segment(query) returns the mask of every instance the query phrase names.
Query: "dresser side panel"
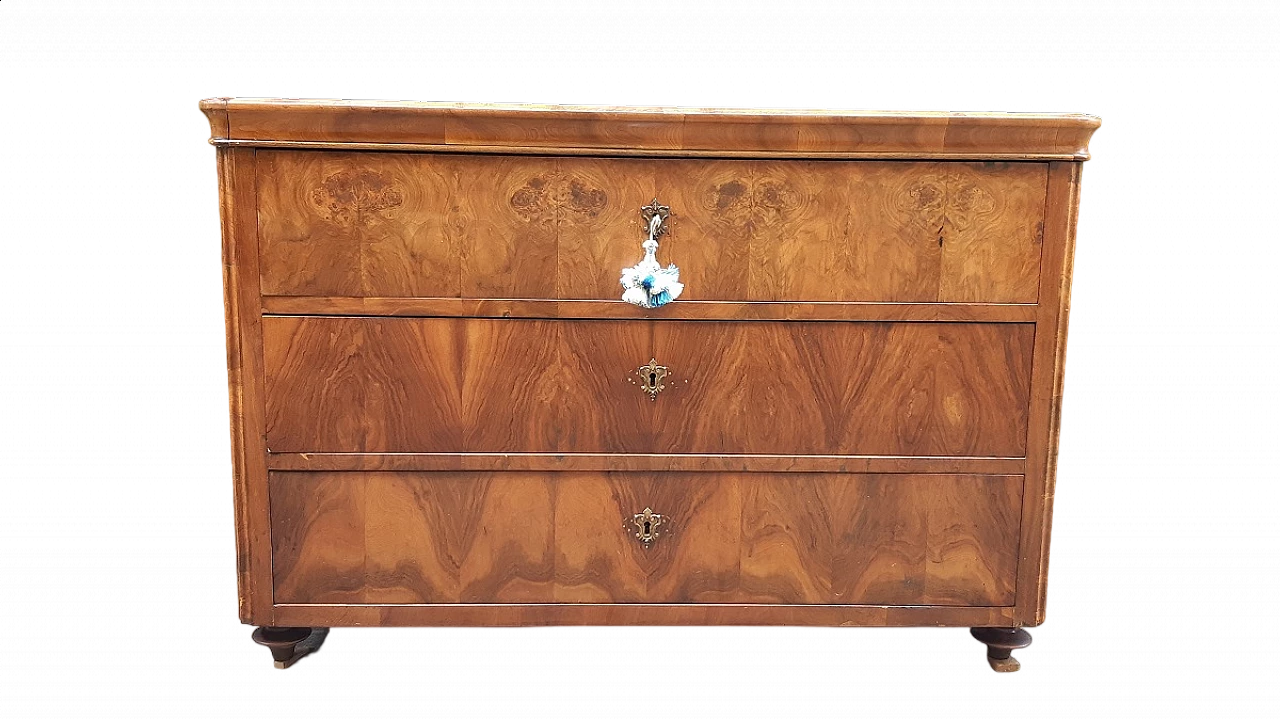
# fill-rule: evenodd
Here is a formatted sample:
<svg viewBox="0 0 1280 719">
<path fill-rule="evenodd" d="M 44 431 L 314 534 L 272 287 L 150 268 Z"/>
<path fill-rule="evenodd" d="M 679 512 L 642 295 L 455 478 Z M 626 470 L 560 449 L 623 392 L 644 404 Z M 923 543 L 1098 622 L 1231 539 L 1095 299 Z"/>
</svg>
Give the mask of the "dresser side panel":
<svg viewBox="0 0 1280 719">
<path fill-rule="evenodd" d="M 266 455 L 262 397 L 261 304 L 258 267 L 255 150 L 250 149 L 218 148 L 218 165 L 223 244 L 224 297 L 226 314 L 229 399 L 233 463 L 239 611 L 242 623 L 271 624 L 272 598 L 270 566 L 269 513 L 266 492 Z"/>
<path fill-rule="evenodd" d="M 1020 624 L 1035 626 L 1044 622 L 1051 517 L 1055 485 L 1058 442 L 1076 222 L 1082 162 L 1055 162 L 1050 164 L 1048 191 L 1046 201 L 1044 251 L 1031 383 L 1031 399 L 1027 446 L 1026 484 L 1021 531 L 1017 600 L 1017 619 Z"/>
</svg>

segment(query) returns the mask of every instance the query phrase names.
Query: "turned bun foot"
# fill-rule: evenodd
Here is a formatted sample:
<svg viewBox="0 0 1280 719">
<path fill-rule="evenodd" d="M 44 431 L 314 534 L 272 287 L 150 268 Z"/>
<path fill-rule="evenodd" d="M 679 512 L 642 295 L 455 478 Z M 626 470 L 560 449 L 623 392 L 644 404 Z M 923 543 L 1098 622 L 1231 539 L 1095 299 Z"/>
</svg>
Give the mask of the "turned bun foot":
<svg viewBox="0 0 1280 719">
<path fill-rule="evenodd" d="M 318 651 L 329 631 L 329 628 L 287 627 L 258 627 L 252 633 L 253 641 L 268 648 L 271 652 L 276 668 L 286 669 L 308 654 Z"/>
<path fill-rule="evenodd" d="M 293 658 L 293 649 L 304 639 L 311 636 L 311 629 L 306 627 L 257 627 L 250 636 L 250 641 L 271 653 L 271 661 L 287 661 Z"/>
<path fill-rule="evenodd" d="M 1031 635 L 1025 630 L 1021 628 L 1001 627 L 980 627 L 971 629 L 971 635 L 979 641 L 987 645 L 987 659 L 992 669 L 997 672 L 1012 672 L 1020 670 L 1020 662 L 1011 656 L 1012 650 L 1024 648 L 1030 645 L 1032 641 Z"/>
</svg>

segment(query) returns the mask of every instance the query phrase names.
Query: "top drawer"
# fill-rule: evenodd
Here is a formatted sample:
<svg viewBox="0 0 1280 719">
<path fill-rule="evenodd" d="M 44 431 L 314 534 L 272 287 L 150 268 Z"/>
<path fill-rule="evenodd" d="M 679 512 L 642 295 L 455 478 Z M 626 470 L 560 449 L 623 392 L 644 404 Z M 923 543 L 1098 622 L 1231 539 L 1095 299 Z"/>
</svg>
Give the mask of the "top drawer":
<svg viewBox="0 0 1280 719">
<path fill-rule="evenodd" d="M 265 295 L 506 299 L 620 299 L 619 270 L 640 260 L 643 229 L 639 209 L 654 198 L 671 207 L 670 231 L 662 238 L 658 260 L 678 264 L 686 289 L 680 300 L 1036 303 L 1048 165 L 1041 163 L 904 162 L 807 160 L 624 159 L 303 150 L 258 152 L 258 198 L 262 291 Z"/>
</svg>

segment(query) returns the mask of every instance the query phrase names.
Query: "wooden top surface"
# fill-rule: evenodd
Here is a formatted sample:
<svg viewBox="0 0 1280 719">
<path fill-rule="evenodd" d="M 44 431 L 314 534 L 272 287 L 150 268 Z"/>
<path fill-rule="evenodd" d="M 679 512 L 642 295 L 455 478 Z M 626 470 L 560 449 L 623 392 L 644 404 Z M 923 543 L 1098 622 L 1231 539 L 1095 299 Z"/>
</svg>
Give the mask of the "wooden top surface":
<svg viewBox="0 0 1280 719">
<path fill-rule="evenodd" d="M 933 112 L 868 112 L 864 111 L 606 107 L 330 100 L 218 98 L 201 101 L 200 108 L 210 118 L 213 145 L 224 145 L 554 154 L 677 156 L 1010 160 L 1088 160 L 1088 140 L 1101 123 L 1097 117 L 1080 114 Z"/>
</svg>

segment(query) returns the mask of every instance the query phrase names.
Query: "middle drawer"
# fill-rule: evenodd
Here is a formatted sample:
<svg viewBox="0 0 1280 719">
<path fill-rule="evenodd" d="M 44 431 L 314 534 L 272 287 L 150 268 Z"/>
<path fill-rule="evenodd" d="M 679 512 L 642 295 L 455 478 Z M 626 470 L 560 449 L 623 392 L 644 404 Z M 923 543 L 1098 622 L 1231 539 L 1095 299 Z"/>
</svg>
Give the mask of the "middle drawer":
<svg viewBox="0 0 1280 719">
<path fill-rule="evenodd" d="M 265 317 L 263 321 L 267 447 L 272 452 L 530 452 L 1024 456 L 1034 326 L 1020 323 L 945 323 L 585 320 L 432 318 Z"/>
</svg>

